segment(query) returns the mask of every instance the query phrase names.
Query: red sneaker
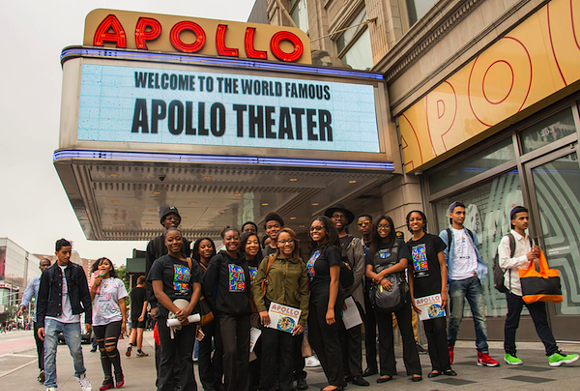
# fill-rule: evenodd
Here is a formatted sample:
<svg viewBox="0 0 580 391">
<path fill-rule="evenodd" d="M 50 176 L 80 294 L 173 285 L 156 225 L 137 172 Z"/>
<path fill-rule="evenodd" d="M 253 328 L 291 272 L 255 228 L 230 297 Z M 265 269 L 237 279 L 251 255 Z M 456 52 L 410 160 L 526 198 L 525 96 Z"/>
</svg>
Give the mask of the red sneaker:
<svg viewBox="0 0 580 391">
<path fill-rule="evenodd" d="M 454 360 L 454 345 L 448 345 L 449 356 L 450 360 L 450 364 L 453 364 Z"/>
<path fill-rule="evenodd" d="M 488 353 L 484 353 L 478 352 L 477 355 L 478 355 L 477 364 L 478 366 L 482 366 L 495 367 L 499 366 L 501 364 L 499 362 L 491 358 Z"/>
</svg>

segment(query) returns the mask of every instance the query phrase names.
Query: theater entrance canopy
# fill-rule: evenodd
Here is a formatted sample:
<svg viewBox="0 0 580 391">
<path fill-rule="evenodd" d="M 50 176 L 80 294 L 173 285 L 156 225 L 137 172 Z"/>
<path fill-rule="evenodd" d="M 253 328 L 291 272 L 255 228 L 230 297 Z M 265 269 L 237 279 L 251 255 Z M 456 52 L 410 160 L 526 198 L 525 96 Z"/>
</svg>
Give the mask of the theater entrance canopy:
<svg viewBox="0 0 580 391">
<path fill-rule="evenodd" d="M 62 53 L 63 87 L 59 149 L 54 154 L 54 164 L 79 221 L 89 240 L 148 240 L 159 232 L 159 217 L 165 206 L 177 206 L 182 216 L 182 228 L 187 236 L 216 236 L 224 225 L 239 225 L 248 219 L 261 223 L 267 212 L 276 211 L 288 221 L 287 226 L 303 232 L 311 218 L 337 202 L 352 202 L 373 192 L 401 170 L 396 132 L 389 132 L 386 91 L 381 74 L 311 66 L 308 37 L 299 30 L 285 27 L 97 9 L 87 16 L 83 46 L 65 48 Z"/>
</svg>

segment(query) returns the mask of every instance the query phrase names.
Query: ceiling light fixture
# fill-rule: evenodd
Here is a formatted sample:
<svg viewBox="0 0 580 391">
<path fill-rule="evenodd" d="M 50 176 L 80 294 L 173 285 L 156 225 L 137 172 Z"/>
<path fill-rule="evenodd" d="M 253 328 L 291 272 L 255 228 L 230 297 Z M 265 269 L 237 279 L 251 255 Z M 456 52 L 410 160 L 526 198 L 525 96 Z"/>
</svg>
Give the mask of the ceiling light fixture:
<svg viewBox="0 0 580 391">
<path fill-rule="evenodd" d="M 290 217 L 290 220 L 296 220 L 296 217 Z"/>
<path fill-rule="evenodd" d="M 119 200 L 113 200 L 110 202 L 115 203 L 119 203 Z"/>
<path fill-rule="evenodd" d="M 233 196 L 241 196 L 241 193 L 234 193 Z"/>
<path fill-rule="evenodd" d="M 149 212 L 156 212 L 156 209 L 149 209 Z"/>
<path fill-rule="evenodd" d="M 298 178 L 290 178 L 289 181 L 292 182 L 297 182 L 298 180 Z"/>
<path fill-rule="evenodd" d="M 209 176 L 203 176 L 203 179 L 210 179 L 213 177 Z"/>
<path fill-rule="evenodd" d="M 197 203 L 195 202 L 189 202 L 190 205 L 194 205 Z"/>
<path fill-rule="evenodd" d="M 108 175 L 111 177 L 117 177 L 120 175 L 117 173 L 112 173 Z"/>
<path fill-rule="evenodd" d="M 320 204 L 316 202 L 315 202 L 310 205 L 314 206 L 318 206 Z"/>
<path fill-rule="evenodd" d="M 351 180 L 347 182 L 350 184 L 353 184 L 358 182 L 355 180 Z"/>
<path fill-rule="evenodd" d="M 260 204 L 263 206 L 267 206 L 270 204 L 267 202 L 265 202 Z"/>
<path fill-rule="evenodd" d="M 155 191 L 153 192 L 152 193 L 152 194 L 157 195 L 161 194 L 160 193 L 159 191 Z"/>
</svg>

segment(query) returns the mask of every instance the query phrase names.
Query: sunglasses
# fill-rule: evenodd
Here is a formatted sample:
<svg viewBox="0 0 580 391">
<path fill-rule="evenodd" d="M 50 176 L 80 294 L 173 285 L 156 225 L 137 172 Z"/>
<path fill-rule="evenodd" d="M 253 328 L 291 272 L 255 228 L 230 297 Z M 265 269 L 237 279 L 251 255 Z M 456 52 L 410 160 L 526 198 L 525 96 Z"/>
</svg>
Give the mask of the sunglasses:
<svg viewBox="0 0 580 391">
<path fill-rule="evenodd" d="M 366 220 L 358 222 L 358 225 L 361 226 L 364 224 L 368 224 L 366 225 L 370 224 L 370 221 L 369 220 Z"/>
<path fill-rule="evenodd" d="M 317 226 L 311 226 L 310 229 L 311 233 L 313 231 L 320 231 L 324 229 L 325 227 L 321 225 Z"/>
</svg>

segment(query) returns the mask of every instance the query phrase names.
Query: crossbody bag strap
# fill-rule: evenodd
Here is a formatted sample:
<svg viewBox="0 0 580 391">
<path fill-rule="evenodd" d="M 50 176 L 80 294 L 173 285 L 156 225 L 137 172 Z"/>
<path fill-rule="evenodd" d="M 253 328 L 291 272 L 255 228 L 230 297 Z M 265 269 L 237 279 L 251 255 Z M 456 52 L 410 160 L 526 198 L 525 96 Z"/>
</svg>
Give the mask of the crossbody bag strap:
<svg viewBox="0 0 580 391">
<path fill-rule="evenodd" d="M 275 254 L 270 254 L 272 255 L 269 255 L 268 265 L 266 270 L 266 274 L 264 279 L 261 284 L 261 288 L 265 298 L 266 292 L 266 290 L 269 283 L 269 272 L 273 263 L 274 262 L 276 258 Z"/>
</svg>

